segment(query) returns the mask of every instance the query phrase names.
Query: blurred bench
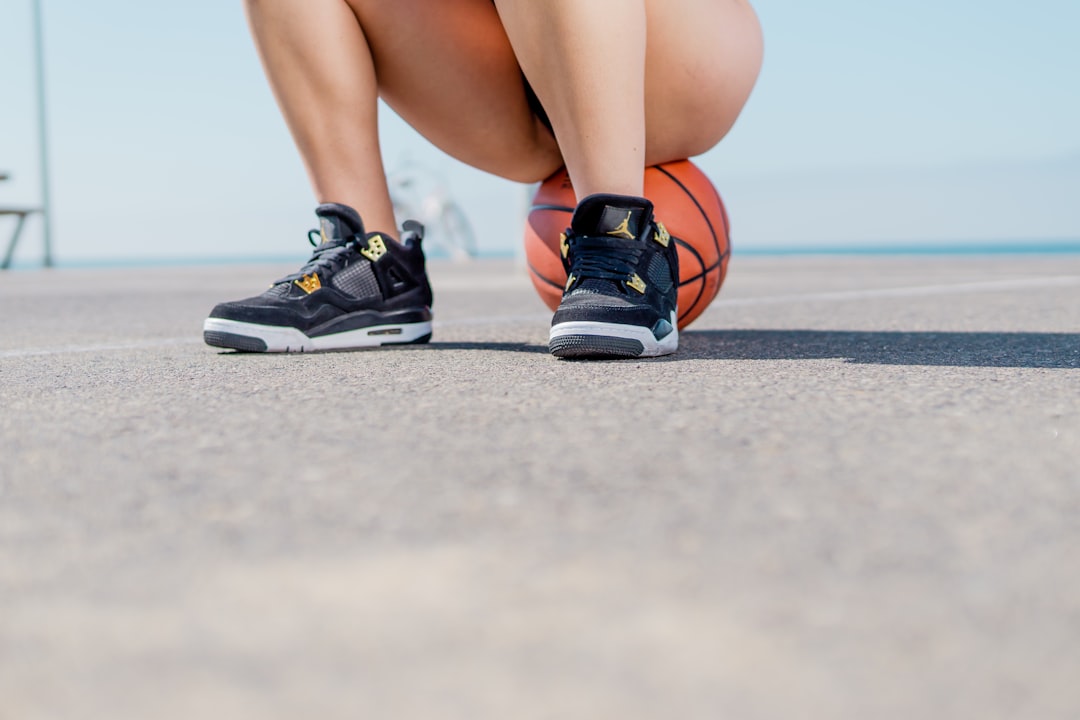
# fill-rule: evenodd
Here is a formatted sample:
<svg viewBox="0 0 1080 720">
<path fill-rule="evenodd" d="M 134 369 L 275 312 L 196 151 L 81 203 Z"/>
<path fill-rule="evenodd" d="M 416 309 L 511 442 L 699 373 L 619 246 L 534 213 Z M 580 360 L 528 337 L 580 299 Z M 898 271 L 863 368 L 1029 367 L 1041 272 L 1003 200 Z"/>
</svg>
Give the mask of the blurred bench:
<svg viewBox="0 0 1080 720">
<path fill-rule="evenodd" d="M 16 220 L 14 229 L 7 246 L 3 259 L 0 263 L 0 270 L 6 270 L 10 268 L 17 245 L 27 217 L 41 211 L 41 208 L 15 207 L 0 205 L 0 216 L 14 216 Z M 8 175 L 0 171 L 0 181 L 6 180 Z"/>
</svg>

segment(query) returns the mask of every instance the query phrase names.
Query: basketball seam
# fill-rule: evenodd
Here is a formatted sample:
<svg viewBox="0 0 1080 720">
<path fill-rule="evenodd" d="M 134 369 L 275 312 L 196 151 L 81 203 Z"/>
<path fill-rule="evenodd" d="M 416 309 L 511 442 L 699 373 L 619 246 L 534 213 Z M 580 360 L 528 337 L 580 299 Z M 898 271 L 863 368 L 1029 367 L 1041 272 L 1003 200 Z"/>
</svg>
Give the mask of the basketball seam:
<svg viewBox="0 0 1080 720">
<path fill-rule="evenodd" d="M 543 275 L 530 263 L 527 263 L 529 269 L 535 276 L 548 285 L 561 291 L 564 289 L 564 286 L 559 284 Z"/>
<path fill-rule="evenodd" d="M 555 211 L 573 214 L 574 208 L 558 205 L 540 204 L 531 206 L 530 213 L 537 211 Z"/>
<path fill-rule="evenodd" d="M 574 208 L 556 204 L 546 203 L 541 204 L 535 204 L 530 207 L 527 224 L 531 227 L 533 213 L 538 212 L 559 212 L 566 213 L 572 216 Z M 533 278 L 548 287 L 556 291 L 561 294 L 565 288 L 565 281 L 561 284 L 549 278 L 538 270 L 532 263 L 525 262 Z M 534 235 L 540 240 L 540 234 L 533 228 Z"/>
<path fill-rule="evenodd" d="M 660 166 L 655 166 L 659 171 L 670 179 L 690 198 L 701 214 L 702 217 L 708 226 L 714 242 L 714 247 L 718 256 L 722 258 L 724 254 L 720 247 L 717 234 L 713 225 L 708 215 L 697 199 L 682 182 L 664 168 Z M 715 186 L 712 186 L 715 191 Z"/>
<path fill-rule="evenodd" d="M 677 237 L 673 237 L 677 245 L 685 248 L 696 257 L 700 266 L 705 269 L 705 264 L 702 257 L 695 248 L 685 241 Z M 688 309 L 678 315 L 680 319 L 687 316 L 696 306 L 702 298 L 706 283 L 703 281 L 695 299 Z M 704 277 L 708 271 L 704 270 L 701 275 L 694 277 Z M 677 287 L 681 288 L 684 283 L 680 280 Z M 692 278 L 686 281 L 688 283 L 695 279 Z"/>
<path fill-rule="evenodd" d="M 731 251 L 731 232 L 730 221 L 726 209 L 726 207 L 718 191 L 714 185 L 713 187 L 714 195 L 717 200 L 721 213 L 721 218 L 724 225 L 724 229 L 726 240 L 727 240 L 728 250 L 724 255 L 730 255 Z"/>
<path fill-rule="evenodd" d="M 680 180 L 661 166 L 653 166 L 673 182 L 691 199 L 709 228 L 718 258 L 717 264 L 704 270 L 701 275 L 692 278 L 686 282 L 695 282 L 697 278 L 701 278 L 701 287 L 696 299 L 688 310 L 680 315 L 680 319 L 690 314 L 702 298 L 706 286 L 705 277 L 714 269 L 721 268 L 725 259 L 730 253 L 730 235 L 726 214 L 726 210 L 719 198 L 719 194 L 714 185 L 710 182 L 710 186 L 719 202 L 721 213 L 721 219 L 724 224 L 725 236 L 728 242 L 728 248 L 727 253 L 721 250 L 716 230 L 708 215 L 697 199 Z M 692 250 L 687 243 L 679 243 Z M 698 258 L 704 268 L 704 263 L 698 254 Z"/>
<path fill-rule="evenodd" d="M 705 269 L 702 272 L 685 280 L 680 282 L 679 284 L 680 288 L 682 285 L 691 283 L 708 276 L 708 274 L 716 270 L 721 266 L 721 262 L 718 262 Z"/>
</svg>

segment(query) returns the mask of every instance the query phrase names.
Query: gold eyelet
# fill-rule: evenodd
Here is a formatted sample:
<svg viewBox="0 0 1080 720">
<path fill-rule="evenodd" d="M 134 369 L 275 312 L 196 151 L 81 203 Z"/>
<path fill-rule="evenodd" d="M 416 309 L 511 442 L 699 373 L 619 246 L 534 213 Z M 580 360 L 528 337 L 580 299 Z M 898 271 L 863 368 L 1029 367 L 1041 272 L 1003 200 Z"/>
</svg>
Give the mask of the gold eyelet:
<svg viewBox="0 0 1080 720">
<path fill-rule="evenodd" d="M 385 242 L 381 235 L 372 235 L 368 240 L 367 247 L 359 250 L 360 254 L 372 261 L 376 262 L 388 252 Z"/>
<path fill-rule="evenodd" d="M 671 237 L 665 226 L 662 223 L 656 222 L 657 231 L 654 235 L 654 240 L 663 247 L 666 248 L 669 246 Z"/>
<path fill-rule="evenodd" d="M 306 275 L 302 278 L 294 281 L 294 284 L 302 289 L 306 293 L 310 295 L 311 294 L 322 287 L 320 277 L 316 272 L 310 275 Z"/>
</svg>

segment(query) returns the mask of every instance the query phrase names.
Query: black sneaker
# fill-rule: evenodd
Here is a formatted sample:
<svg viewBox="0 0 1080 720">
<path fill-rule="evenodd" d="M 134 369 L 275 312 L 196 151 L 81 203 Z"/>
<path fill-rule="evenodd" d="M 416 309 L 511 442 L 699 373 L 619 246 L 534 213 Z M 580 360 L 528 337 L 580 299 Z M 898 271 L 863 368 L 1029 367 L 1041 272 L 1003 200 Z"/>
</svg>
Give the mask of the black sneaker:
<svg viewBox="0 0 1080 720">
<path fill-rule="evenodd" d="M 322 204 L 315 211 L 320 220 L 321 243 L 308 234 L 316 248 L 310 260 L 298 272 L 276 281 L 269 290 L 256 297 L 216 305 L 204 325 L 204 341 L 212 346 L 251 352 L 304 352 L 372 347 L 393 344 L 423 343 L 430 339 L 432 324 L 432 294 L 426 274 L 421 242 L 424 228 L 417 222 L 406 222 L 400 243 L 378 233 L 366 233 L 359 215 L 352 208 L 338 204 Z"/>
<path fill-rule="evenodd" d="M 678 347 L 677 313 L 678 265 L 676 246 L 663 225 L 654 221 L 652 204 L 644 198 L 610 195 L 592 195 L 581 201 L 573 215 L 571 227 L 561 240 L 563 263 L 569 276 L 561 303 L 552 320 L 549 351 L 557 357 L 604 358 L 652 357 L 673 353 Z"/>
</svg>

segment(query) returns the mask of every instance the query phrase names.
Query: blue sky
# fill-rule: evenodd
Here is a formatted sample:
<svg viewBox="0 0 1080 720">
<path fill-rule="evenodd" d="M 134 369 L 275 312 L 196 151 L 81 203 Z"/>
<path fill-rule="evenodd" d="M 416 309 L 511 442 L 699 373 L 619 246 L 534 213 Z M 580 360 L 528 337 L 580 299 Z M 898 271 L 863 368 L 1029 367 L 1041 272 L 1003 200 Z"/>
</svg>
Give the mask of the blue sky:
<svg viewBox="0 0 1080 720">
<path fill-rule="evenodd" d="M 759 86 L 740 122 L 723 144 L 698 160 L 717 185 L 731 210 L 737 247 L 756 248 L 948 241 L 1080 238 L 1080 46 L 1080 1 L 1040 0 L 1022 4 L 997 0 L 912 0 L 908 2 L 760 0 L 756 5 L 766 31 L 766 62 Z M 44 0 L 57 253 L 61 261 L 158 258 L 305 256 L 313 202 L 292 145 L 267 89 L 245 27 L 239 0 L 149 3 L 132 0 Z M 0 204 L 37 202 L 30 0 L 0 0 L 0 167 L 15 179 L 0 185 Z M 520 187 L 466 168 L 438 153 L 387 112 L 383 127 L 386 161 L 391 170 L 406 162 L 430 168 L 451 184 L 478 231 L 481 249 L 509 253 L 520 243 Z M 38 227 L 30 227 L 19 256 L 28 261 L 39 252 Z"/>
</svg>

